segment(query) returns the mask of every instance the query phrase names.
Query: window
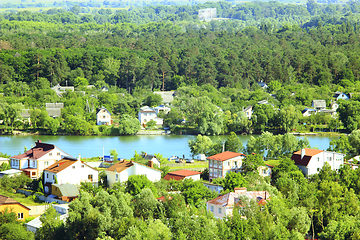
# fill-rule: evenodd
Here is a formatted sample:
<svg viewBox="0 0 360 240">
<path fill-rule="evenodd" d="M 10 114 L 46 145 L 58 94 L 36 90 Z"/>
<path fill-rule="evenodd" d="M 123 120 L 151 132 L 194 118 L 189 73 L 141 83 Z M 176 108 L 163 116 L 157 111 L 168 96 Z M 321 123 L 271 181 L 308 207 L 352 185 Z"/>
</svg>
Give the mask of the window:
<svg viewBox="0 0 360 240">
<path fill-rule="evenodd" d="M 51 176 L 53 177 L 53 180 L 55 180 L 55 175 Z"/>
<path fill-rule="evenodd" d="M 221 214 L 221 211 L 222 213 L 220 206 L 218 209 L 218 213 Z"/>
<path fill-rule="evenodd" d="M 57 155 L 60 156 L 60 152 L 58 152 Z"/>
<path fill-rule="evenodd" d="M 88 179 L 89 181 L 93 181 L 93 175 L 88 175 Z"/>
<path fill-rule="evenodd" d="M 234 164 L 235 168 L 237 166 L 237 162 L 235 160 Z"/>
<path fill-rule="evenodd" d="M 49 162 L 47 160 L 45 163 L 45 166 L 48 166 L 49 164 Z"/>
<path fill-rule="evenodd" d="M 75 166 L 72 166 L 72 169 L 75 169 Z"/>
<path fill-rule="evenodd" d="M 36 172 L 32 172 L 32 176 L 35 176 L 36 174 Z"/>
<path fill-rule="evenodd" d="M 84 168 L 84 165 L 81 165 L 81 168 Z"/>
<path fill-rule="evenodd" d="M 214 208 L 215 207 L 211 206 L 211 212 L 214 212 Z"/>
<path fill-rule="evenodd" d="M 106 117 L 104 114 L 103 118 L 105 119 Z"/>
<path fill-rule="evenodd" d="M 317 172 L 321 171 L 320 170 L 320 168 L 317 168 Z"/>
<path fill-rule="evenodd" d="M 52 153 L 49 153 L 49 156 L 52 156 Z"/>
<path fill-rule="evenodd" d="M 329 157 L 329 161 L 332 161 L 332 157 Z"/>
<path fill-rule="evenodd" d="M 115 178 L 117 182 L 118 178 L 118 174 L 116 172 L 116 178 Z"/>
<path fill-rule="evenodd" d="M 18 213 L 18 219 L 23 219 L 24 218 L 23 213 Z"/>
<path fill-rule="evenodd" d="M 47 172 L 47 178 L 49 178 L 49 174 Z"/>
<path fill-rule="evenodd" d="M 266 175 L 266 170 L 263 170 L 263 174 Z"/>
<path fill-rule="evenodd" d="M 319 162 L 319 157 L 317 157 L 317 161 Z"/>
</svg>

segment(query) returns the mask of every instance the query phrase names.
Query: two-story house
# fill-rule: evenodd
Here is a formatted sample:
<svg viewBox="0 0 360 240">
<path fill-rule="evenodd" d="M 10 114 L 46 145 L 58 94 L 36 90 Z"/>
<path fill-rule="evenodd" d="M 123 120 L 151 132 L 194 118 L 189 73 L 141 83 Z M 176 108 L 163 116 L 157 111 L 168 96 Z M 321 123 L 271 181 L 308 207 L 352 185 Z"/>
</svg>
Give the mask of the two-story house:
<svg viewBox="0 0 360 240">
<path fill-rule="evenodd" d="M 233 171 L 237 172 L 241 171 L 242 163 L 243 159 L 247 156 L 245 154 L 226 151 L 209 157 L 206 159 L 209 160 L 209 177 L 210 183 L 213 179 L 218 178 L 225 177 L 228 172 Z"/>
<path fill-rule="evenodd" d="M 111 125 L 111 114 L 105 107 L 101 107 L 96 114 L 97 116 L 97 125 Z"/>
<path fill-rule="evenodd" d="M 270 196 L 269 192 L 265 191 L 247 191 L 247 188 L 243 187 L 244 188 L 235 188 L 234 191 L 220 196 L 207 202 L 206 205 L 207 211 L 214 214 L 215 218 L 222 219 L 227 216 L 232 216 L 233 210 L 235 206 L 244 207 L 244 203 L 242 199 L 247 201 L 251 200 L 255 200 L 259 204 L 265 204 L 269 200 Z"/>
<path fill-rule="evenodd" d="M 143 106 L 145 107 L 140 108 L 140 110 L 138 114 L 138 119 L 141 125 L 142 126 L 146 125 L 149 121 L 153 120 L 155 121 L 157 125 L 163 125 L 163 119 L 158 117 L 157 116 L 157 112 L 153 109 L 147 106 Z"/>
<path fill-rule="evenodd" d="M 314 149 L 310 149 L 306 148 L 299 151 L 294 152 L 291 158 L 299 168 L 304 174 L 306 176 L 318 173 L 323 166 L 326 162 L 330 165 L 332 170 L 339 170 L 340 166 L 344 164 L 344 154 L 329 151 L 325 151 Z"/>
<path fill-rule="evenodd" d="M 323 110 L 326 109 L 326 101 L 324 100 L 313 100 L 312 103 L 312 107 L 317 111 Z"/>
<path fill-rule="evenodd" d="M 41 176 L 44 169 L 53 164 L 57 161 L 60 160 L 66 156 L 71 158 L 71 156 L 59 148 L 52 144 L 42 143 L 40 139 L 35 143 L 35 147 L 34 147 L 22 154 L 10 157 L 10 167 L 13 169 L 18 169 L 24 171 L 30 178 L 35 179 Z"/>
<path fill-rule="evenodd" d="M 81 161 L 80 156 L 78 158 L 66 157 L 58 161 L 45 169 L 44 170 L 44 183 L 45 181 L 44 189 L 45 193 L 50 193 L 51 185 L 56 183 L 61 184 L 68 184 L 79 185 L 83 182 L 89 182 L 96 185 L 98 182 L 98 170 L 95 169 L 89 166 L 85 163 Z"/>
<path fill-rule="evenodd" d="M 348 95 L 342 92 L 336 91 L 338 92 L 335 92 L 333 97 L 337 100 L 336 101 L 341 99 L 344 100 L 348 100 L 350 99 Z"/>
</svg>

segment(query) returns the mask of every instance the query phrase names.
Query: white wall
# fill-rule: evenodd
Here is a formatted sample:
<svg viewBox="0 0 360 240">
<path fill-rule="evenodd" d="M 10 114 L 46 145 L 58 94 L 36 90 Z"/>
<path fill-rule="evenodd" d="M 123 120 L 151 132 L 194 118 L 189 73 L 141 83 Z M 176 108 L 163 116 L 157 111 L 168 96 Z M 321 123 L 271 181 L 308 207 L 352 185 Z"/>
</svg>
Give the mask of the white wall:
<svg viewBox="0 0 360 240">
<path fill-rule="evenodd" d="M 191 175 L 193 176 L 184 177 L 187 179 L 193 179 L 195 181 L 200 180 L 200 174 L 195 174 L 197 175 Z"/>
<path fill-rule="evenodd" d="M 334 152 L 324 151 L 312 157 L 307 167 L 308 171 L 307 175 L 310 175 L 318 173 L 322 168 L 326 162 L 330 165 L 332 170 L 338 170 L 343 163 L 344 165 L 344 157 L 342 154 Z M 306 172 L 304 172 L 303 168 L 298 167 L 306 174 Z"/>
</svg>

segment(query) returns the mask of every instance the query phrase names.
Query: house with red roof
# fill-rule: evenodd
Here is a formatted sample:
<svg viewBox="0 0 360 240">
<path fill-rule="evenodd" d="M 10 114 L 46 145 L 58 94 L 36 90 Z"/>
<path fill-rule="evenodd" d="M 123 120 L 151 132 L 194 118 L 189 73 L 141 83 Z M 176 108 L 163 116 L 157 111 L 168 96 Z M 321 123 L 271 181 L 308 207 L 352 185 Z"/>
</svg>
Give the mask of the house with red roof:
<svg viewBox="0 0 360 240">
<path fill-rule="evenodd" d="M 326 162 L 330 165 L 332 170 L 338 170 L 344 163 L 344 154 L 334 152 L 315 149 L 304 148 L 296 152 L 294 152 L 291 158 L 295 163 L 304 174 L 306 176 L 318 173 L 322 168 Z"/>
<path fill-rule="evenodd" d="M 163 179 L 168 180 L 172 179 L 177 180 L 192 179 L 196 181 L 196 180 L 200 180 L 200 176 L 201 172 L 194 171 L 188 170 L 177 170 L 179 171 L 170 172 L 166 175 L 165 176 Z"/>
<path fill-rule="evenodd" d="M 235 188 L 234 191 L 220 196 L 207 202 L 206 205 L 207 211 L 213 213 L 215 217 L 221 219 L 227 216 L 232 216 L 233 210 L 235 206 L 244 207 L 245 201 L 249 201 L 254 200 L 259 204 L 265 204 L 270 198 L 269 192 L 265 191 L 247 191 L 247 188 Z"/>
<path fill-rule="evenodd" d="M 218 178 L 225 177 L 228 172 L 232 171 L 236 172 L 240 172 L 241 171 L 242 163 L 243 159 L 247 156 L 241 153 L 238 153 L 227 151 L 224 152 L 208 157 L 207 159 L 209 162 L 209 177 L 210 183 L 213 179 Z"/>
<path fill-rule="evenodd" d="M 42 143 L 40 139 L 35 143 L 35 147 L 34 147 L 22 154 L 10 157 L 10 165 L 12 169 L 18 169 L 24 171 L 30 178 L 35 179 L 41 176 L 44 169 L 65 157 L 72 157 L 71 156 L 59 148 L 52 144 Z"/>
<path fill-rule="evenodd" d="M 95 185 L 99 184 L 98 183 L 98 170 L 95 169 L 86 164 L 87 163 L 82 162 L 80 156 L 78 158 L 66 157 L 56 162 L 48 167 L 44 169 L 44 189 L 45 193 L 50 193 L 50 189 L 52 189 L 52 185 L 56 183 L 61 184 L 66 184 L 79 185 L 83 182 L 89 182 Z"/>
<path fill-rule="evenodd" d="M 112 166 L 106 169 L 107 179 L 109 186 L 111 187 L 114 183 L 119 182 L 123 182 L 127 181 L 130 176 L 133 175 L 145 175 L 149 180 L 154 182 L 156 181 L 160 181 L 161 177 L 161 171 L 153 167 L 153 162 L 151 161 L 148 162 L 148 166 L 132 161 L 123 160 L 118 162 Z"/>
</svg>

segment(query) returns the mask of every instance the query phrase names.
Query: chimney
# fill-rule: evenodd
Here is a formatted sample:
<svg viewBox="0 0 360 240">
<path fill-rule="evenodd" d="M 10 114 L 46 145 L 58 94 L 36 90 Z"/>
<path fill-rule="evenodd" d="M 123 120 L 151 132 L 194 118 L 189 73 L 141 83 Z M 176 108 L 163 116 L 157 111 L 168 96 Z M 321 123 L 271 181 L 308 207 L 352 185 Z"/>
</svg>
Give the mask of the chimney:
<svg viewBox="0 0 360 240">
<path fill-rule="evenodd" d="M 305 149 L 301 149 L 301 160 L 305 155 Z"/>
<path fill-rule="evenodd" d="M 149 160 L 148 162 L 148 166 L 151 168 L 153 168 L 153 162 Z"/>
<path fill-rule="evenodd" d="M 247 192 L 247 188 L 246 187 L 243 187 L 239 188 L 234 188 L 234 192 L 237 194 L 243 194 Z"/>
<path fill-rule="evenodd" d="M 82 160 L 81 159 L 81 155 L 79 153 L 77 160 L 78 161 Z"/>
<path fill-rule="evenodd" d="M 38 140 L 37 143 L 41 143 L 41 140 Z"/>
</svg>

